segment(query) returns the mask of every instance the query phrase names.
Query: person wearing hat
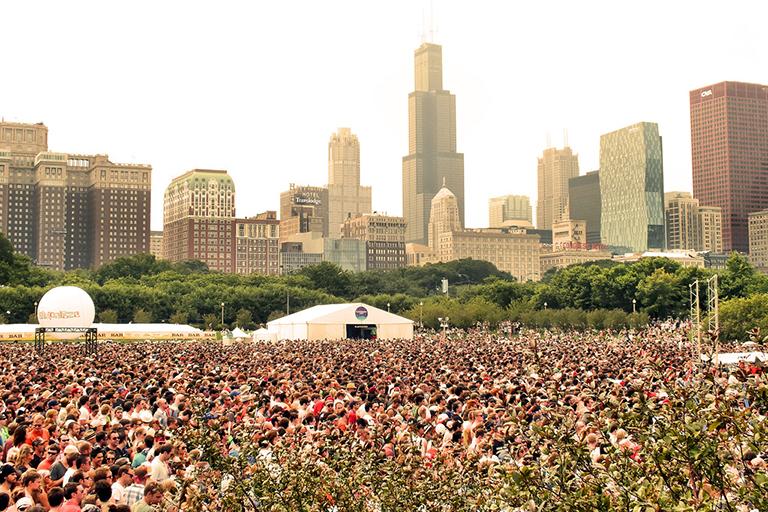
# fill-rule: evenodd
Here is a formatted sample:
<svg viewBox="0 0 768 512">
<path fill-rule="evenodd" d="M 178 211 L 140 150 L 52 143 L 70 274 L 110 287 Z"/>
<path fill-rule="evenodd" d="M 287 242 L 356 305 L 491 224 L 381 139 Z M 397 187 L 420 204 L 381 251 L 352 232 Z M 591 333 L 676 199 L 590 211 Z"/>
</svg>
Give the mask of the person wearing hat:
<svg viewBox="0 0 768 512">
<path fill-rule="evenodd" d="M 17 500 L 15 504 L 16 510 L 20 512 L 25 512 L 33 506 L 34 506 L 34 502 L 31 497 L 23 496 Z"/>
<path fill-rule="evenodd" d="M 0 492 L 6 493 L 10 496 L 12 491 L 16 486 L 18 482 L 19 474 L 12 464 L 6 463 L 0 466 Z"/>
<path fill-rule="evenodd" d="M 9 430 L 7 425 L 12 417 L 10 411 L 5 410 L 0 413 L 0 446 L 4 445 L 7 440 L 10 436 Z"/>
</svg>

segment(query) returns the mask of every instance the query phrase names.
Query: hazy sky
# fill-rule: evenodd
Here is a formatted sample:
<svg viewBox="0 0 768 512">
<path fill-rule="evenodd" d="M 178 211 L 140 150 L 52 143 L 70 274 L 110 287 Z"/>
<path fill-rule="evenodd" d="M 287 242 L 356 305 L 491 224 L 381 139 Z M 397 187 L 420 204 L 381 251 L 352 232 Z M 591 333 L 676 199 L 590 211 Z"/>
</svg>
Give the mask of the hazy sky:
<svg viewBox="0 0 768 512">
<path fill-rule="evenodd" d="M 56 152 L 108 153 L 114 162 L 150 163 L 153 167 L 152 227 L 162 229 L 162 193 L 173 177 L 193 168 L 227 168 L 237 184 L 237 215 L 244 216 L 279 207 L 279 193 L 291 183 L 321 185 L 327 182 L 327 141 L 338 126 L 351 127 L 361 141 L 362 183 L 373 186 L 373 209 L 401 215 L 401 157 L 407 153 L 407 94 L 413 90 L 413 52 L 421 41 L 429 1 L 171 2 L 1 2 L 2 27 L 0 114 L 7 120 L 45 123 L 49 128 L 49 147 Z M 524 194 L 536 198 L 536 161 L 550 134 L 553 145 L 562 146 L 565 128 L 572 148 L 579 154 L 582 173 L 599 167 L 599 135 L 639 121 L 658 122 L 664 141 L 665 190 L 691 190 L 688 90 L 724 80 L 768 83 L 768 1 L 617 1 L 507 2 L 435 0 L 433 6 L 436 31 L 433 41 L 443 46 L 444 86 L 457 96 L 458 150 L 465 154 L 466 214 L 468 227 L 487 226 L 487 199 L 493 195 Z"/>
</svg>

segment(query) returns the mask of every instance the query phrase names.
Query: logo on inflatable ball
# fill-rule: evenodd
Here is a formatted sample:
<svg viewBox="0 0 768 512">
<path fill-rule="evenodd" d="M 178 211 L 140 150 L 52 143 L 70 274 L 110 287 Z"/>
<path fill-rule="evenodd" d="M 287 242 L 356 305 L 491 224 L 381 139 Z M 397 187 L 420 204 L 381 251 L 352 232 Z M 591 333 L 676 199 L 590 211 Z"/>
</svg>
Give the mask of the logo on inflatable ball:
<svg viewBox="0 0 768 512">
<path fill-rule="evenodd" d="M 95 307 L 92 299 L 83 289 L 73 286 L 62 286 L 51 289 L 40 299 L 37 310 L 38 323 L 43 327 L 90 327 L 93 323 L 95 316 Z"/>
</svg>

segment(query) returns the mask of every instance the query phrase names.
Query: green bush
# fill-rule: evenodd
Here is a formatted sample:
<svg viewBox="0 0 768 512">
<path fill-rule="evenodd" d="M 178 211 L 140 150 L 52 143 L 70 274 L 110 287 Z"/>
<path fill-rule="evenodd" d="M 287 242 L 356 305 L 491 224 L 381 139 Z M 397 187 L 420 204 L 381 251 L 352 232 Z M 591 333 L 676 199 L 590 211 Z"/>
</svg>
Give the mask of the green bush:
<svg viewBox="0 0 768 512">
<path fill-rule="evenodd" d="M 619 309 L 606 310 L 600 309 L 589 311 L 574 308 L 554 309 L 542 309 L 534 310 L 514 303 L 507 311 L 508 319 L 514 322 L 520 321 L 524 326 L 536 328 L 555 328 L 563 330 L 575 329 L 582 330 L 586 328 L 597 329 L 610 329 L 617 330 L 627 328 L 633 328 L 637 329 L 645 327 L 649 324 L 650 318 L 646 312 L 627 313 Z"/>
<path fill-rule="evenodd" d="M 733 298 L 720 303 L 720 332 L 722 337 L 729 340 L 745 340 L 748 332 L 758 327 L 763 335 L 768 334 L 768 294 L 760 293 L 744 298 Z M 706 326 L 706 318 L 704 321 Z"/>
</svg>

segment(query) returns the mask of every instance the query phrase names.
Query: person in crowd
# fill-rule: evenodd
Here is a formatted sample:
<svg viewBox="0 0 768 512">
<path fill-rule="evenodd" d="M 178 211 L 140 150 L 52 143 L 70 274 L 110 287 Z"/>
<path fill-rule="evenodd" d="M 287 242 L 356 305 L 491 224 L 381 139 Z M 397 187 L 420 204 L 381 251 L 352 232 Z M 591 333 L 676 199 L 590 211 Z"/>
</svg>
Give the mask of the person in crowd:
<svg viewBox="0 0 768 512">
<path fill-rule="evenodd" d="M 52 443 L 45 446 L 45 456 L 40 462 L 37 467 L 38 470 L 45 470 L 50 471 L 53 465 L 58 458 L 60 451 L 59 447 L 56 443 Z"/>
<path fill-rule="evenodd" d="M 60 487 L 54 487 L 49 490 L 47 494 L 48 499 L 48 503 L 50 507 L 50 512 L 61 512 L 61 508 L 65 501 L 65 496 L 64 489 Z"/>
<path fill-rule="evenodd" d="M 64 495 L 65 501 L 61 508 L 61 512 L 81 512 L 81 503 L 85 495 L 84 488 L 80 485 L 71 483 L 64 486 Z"/>
<path fill-rule="evenodd" d="M 159 483 L 151 481 L 146 484 L 143 498 L 133 505 L 130 512 L 158 512 L 156 507 L 163 503 L 164 497 L 164 493 Z"/>
<path fill-rule="evenodd" d="M 114 504 L 121 504 L 126 503 L 125 495 L 127 487 L 131 485 L 134 476 L 133 471 L 130 465 L 124 464 L 118 468 L 114 482 L 112 485 L 112 496 Z"/>
<path fill-rule="evenodd" d="M 602 464 L 610 444 L 641 458 L 643 449 L 628 430 L 612 426 L 616 420 L 605 416 L 606 403 L 629 409 L 637 405 L 638 390 L 661 405 L 672 387 L 691 378 L 705 379 L 705 372 L 691 368 L 691 345 L 683 333 L 657 327 L 648 328 L 629 345 L 623 332 L 596 331 L 579 333 L 520 330 L 502 340 L 483 330 L 404 340 L 283 341 L 258 347 L 216 347 L 203 343 L 104 343 L 97 359 L 84 359 L 77 344 L 51 345 L 44 358 L 11 344 L 0 344 L 0 360 L 14 362 L 0 367 L 0 432 L 6 464 L 0 466 L 0 493 L 9 495 L 9 504 L 27 498 L 27 506 L 40 505 L 71 512 L 94 506 L 158 507 L 154 494 L 159 484 L 182 488 L 206 489 L 206 460 L 185 435 L 200 424 L 211 428 L 221 453 L 236 456 L 242 448 L 235 443 L 239 433 L 248 431 L 262 461 L 273 461 L 282 448 L 294 446 L 320 461 L 334 441 L 350 441 L 393 461 L 413 452 L 427 463 L 448 455 L 458 462 L 481 459 L 485 464 L 527 464 L 547 451 L 529 444 L 532 429 L 543 422 L 575 425 L 573 435 L 588 447 L 591 459 Z M 766 377 L 762 366 L 744 364 L 730 374 L 737 383 Z M 169 488 L 170 505 L 183 509 L 183 496 Z M 767 454 L 754 454 L 749 469 L 762 467 Z M 55 487 L 63 487 L 64 503 L 56 505 Z M 38 473 L 39 485 L 26 477 Z M 744 399 L 733 407 L 750 407 Z M 35 372 L 18 370 L 35 366 Z M 41 499 L 47 490 L 48 505 Z"/>
<path fill-rule="evenodd" d="M 150 464 L 150 477 L 156 482 L 161 483 L 170 478 L 170 469 L 168 463 L 171 457 L 171 452 L 172 448 L 171 445 L 165 444 L 158 447 L 155 451 L 155 456 Z"/>
<path fill-rule="evenodd" d="M 147 470 L 146 466 L 139 466 L 133 470 L 133 482 L 125 489 L 124 496 L 125 505 L 132 506 L 143 498 L 147 479 Z"/>
</svg>

